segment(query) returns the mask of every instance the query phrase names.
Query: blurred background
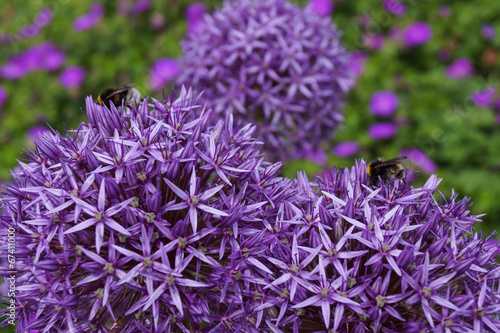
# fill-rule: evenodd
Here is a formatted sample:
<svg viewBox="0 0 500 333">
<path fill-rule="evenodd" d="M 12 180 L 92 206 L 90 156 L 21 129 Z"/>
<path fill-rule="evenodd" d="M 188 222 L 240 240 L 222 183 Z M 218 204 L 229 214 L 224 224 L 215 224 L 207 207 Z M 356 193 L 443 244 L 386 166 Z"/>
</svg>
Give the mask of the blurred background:
<svg viewBox="0 0 500 333">
<path fill-rule="evenodd" d="M 309 159 L 287 162 L 283 167 L 284 176 L 294 177 L 297 171 L 304 169 L 312 176 L 329 166 L 352 166 L 356 159 L 372 160 L 380 157 L 387 159 L 402 155 L 408 156 L 410 166 L 421 173 L 414 186 L 421 186 L 432 172 L 444 179 L 439 189 L 448 198 L 453 191 L 472 198 L 472 214 L 486 214 L 478 227 L 488 233 L 499 228 L 500 214 L 500 60 L 500 2 L 485 0 L 466 1 L 396 0 L 339 1 L 323 8 L 344 35 L 341 41 L 351 54 L 350 66 L 357 78 L 356 85 L 346 97 L 344 110 L 345 122 L 337 132 L 334 141 Z M 194 29 L 205 13 L 211 13 L 222 5 L 220 1 L 160 0 L 81 1 L 55 0 L 39 0 L 7 1 L 0 1 L 0 183 L 9 182 L 9 168 L 14 168 L 25 146 L 50 127 L 62 132 L 84 121 L 84 97 L 90 95 L 95 99 L 103 89 L 134 81 L 136 86 L 145 96 L 162 97 L 162 86 L 169 90 L 179 73 L 176 61 L 182 54 L 180 44 L 188 29 Z M 325 6 L 326 1 L 291 1 L 302 6 L 311 5 Z M 11 328 L 0 332 L 13 332 Z"/>
</svg>

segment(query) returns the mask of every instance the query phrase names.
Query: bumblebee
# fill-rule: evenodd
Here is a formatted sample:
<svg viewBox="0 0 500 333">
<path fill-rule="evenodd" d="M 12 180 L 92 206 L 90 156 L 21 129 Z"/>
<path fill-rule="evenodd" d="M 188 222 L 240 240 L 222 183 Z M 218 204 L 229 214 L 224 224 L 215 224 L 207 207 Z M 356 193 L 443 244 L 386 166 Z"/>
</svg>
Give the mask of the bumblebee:
<svg viewBox="0 0 500 333">
<path fill-rule="evenodd" d="M 367 173 L 370 181 L 373 185 L 379 180 L 379 176 L 384 181 L 388 181 L 393 178 L 396 179 L 402 179 L 404 175 L 405 168 L 400 162 L 406 159 L 406 155 L 389 160 L 385 161 L 379 158 L 376 160 L 369 163 L 367 167 Z"/>
<path fill-rule="evenodd" d="M 124 100 L 124 106 L 131 106 L 137 101 L 141 99 L 141 93 L 137 89 L 133 88 L 134 82 L 132 82 L 121 86 L 117 88 L 108 88 L 101 92 L 97 99 L 99 104 L 102 105 L 109 106 L 111 102 L 117 107 L 122 106 L 122 100 Z"/>
</svg>

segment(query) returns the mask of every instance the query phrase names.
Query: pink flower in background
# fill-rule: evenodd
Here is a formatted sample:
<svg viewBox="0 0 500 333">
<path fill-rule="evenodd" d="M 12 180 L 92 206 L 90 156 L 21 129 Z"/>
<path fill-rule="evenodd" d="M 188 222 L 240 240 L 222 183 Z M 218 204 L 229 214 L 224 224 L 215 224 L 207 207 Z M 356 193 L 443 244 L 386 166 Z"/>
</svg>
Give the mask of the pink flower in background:
<svg viewBox="0 0 500 333">
<path fill-rule="evenodd" d="M 384 36 L 380 34 L 367 34 L 363 36 L 363 45 L 367 48 L 374 50 L 377 50 L 382 49 L 385 43 Z"/>
<path fill-rule="evenodd" d="M 387 117 L 393 114 L 397 108 L 399 104 L 399 99 L 397 95 L 391 91 L 386 90 L 377 92 L 372 95 L 369 108 L 371 113 L 378 116 Z"/>
<path fill-rule="evenodd" d="M 359 144 L 356 142 L 351 141 L 347 141 L 338 144 L 333 148 L 333 152 L 336 156 L 341 157 L 349 157 L 355 154 L 359 151 Z"/>
<path fill-rule="evenodd" d="M 406 6 L 400 2 L 396 0 L 384 0 L 383 2 L 383 6 L 385 10 L 395 15 L 400 16 L 406 14 Z"/>
<path fill-rule="evenodd" d="M 310 0 L 308 6 L 310 9 L 318 15 L 322 17 L 331 15 L 333 12 L 334 7 L 333 2 L 332 0 Z"/>
<path fill-rule="evenodd" d="M 363 73 L 366 60 L 369 57 L 363 52 L 355 52 L 350 54 L 349 59 L 349 63 L 348 65 L 350 70 L 354 75 L 356 78 L 360 76 Z"/>
<path fill-rule="evenodd" d="M 488 108 L 493 106 L 494 99 L 496 94 L 496 91 L 494 87 L 488 87 L 486 89 L 472 93 L 470 97 L 470 99 L 476 106 L 484 108 Z"/>
<path fill-rule="evenodd" d="M 481 28 L 481 33 L 483 37 L 487 39 L 492 40 L 494 39 L 496 34 L 495 27 L 490 24 L 483 24 Z"/>
<path fill-rule="evenodd" d="M 462 79 L 471 75 L 474 71 L 472 64 L 469 59 L 465 58 L 461 58 L 457 59 L 445 69 L 446 76 L 452 79 Z"/>
<path fill-rule="evenodd" d="M 380 123 L 375 123 L 371 125 L 368 131 L 371 138 L 375 140 L 389 138 L 395 135 L 397 131 L 397 127 L 395 124 L 388 122 L 378 122 Z"/>
<path fill-rule="evenodd" d="M 421 169 L 426 173 L 434 173 L 437 169 L 436 163 L 420 150 L 412 148 L 410 149 L 404 149 L 400 152 L 400 156 L 407 156 L 411 163 L 415 165 Z"/>
<path fill-rule="evenodd" d="M 405 46 L 410 47 L 418 46 L 427 43 L 432 37 L 432 29 L 428 23 L 422 22 L 415 22 L 406 27 L 403 34 L 403 41 Z"/>
<path fill-rule="evenodd" d="M 79 32 L 87 30 L 94 27 L 99 22 L 102 17 L 104 13 L 104 9 L 102 4 L 98 3 L 99 4 L 93 4 L 90 9 L 88 13 L 81 16 L 76 19 L 73 23 L 73 31 Z"/>
<path fill-rule="evenodd" d="M 179 73 L 179 70 L 177 60 L 169 58 L 164 58 L 162 59 L 158 59 L 155 64 L 152 65 L 149 81 L 150 87 L 154 90 L 159 90 L 163 88 L 166 83 L 175 79 Z"/>
<path fill-rule="evenodd" d="M 199 25 L 200 23 L 203 19 L 203 17 L 206 12 L 206 6 L 204 3 L 200 2 L 196 2 L 188 6 L 186 10 L 185 14 L 187 21 L 187 28 L 188 32 L 195 32 L 199 29 Z"/>
<path fill-rule="evenodd" d="M 84 82 L 85 76 L 85 71 L 82 67 L 76 66 L 70 66 L 63 70 L 59 76 L 59 80 L 62 86 L 66 88 L 74 88 L 78 87 Z"/>
</svg>

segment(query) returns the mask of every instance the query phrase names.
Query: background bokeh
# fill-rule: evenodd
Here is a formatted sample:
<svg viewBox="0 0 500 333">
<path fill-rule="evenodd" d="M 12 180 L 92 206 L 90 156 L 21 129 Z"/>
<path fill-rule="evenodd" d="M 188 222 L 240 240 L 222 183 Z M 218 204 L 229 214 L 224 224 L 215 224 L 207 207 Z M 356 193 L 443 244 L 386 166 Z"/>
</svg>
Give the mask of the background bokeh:
<svg viewBox="0 0 500 333">
<path fill-rule="evenodd" d="M 358 77 L 355 86 L 346 98 L 344 110 L 345 122 L 336 134 L 336 139 L 310 159 L 287 162 L 284 166 L 284 175 L 292 177 L 301 169 L 312 175 L 329 166 L 353 166 L 355 159 L 391 158 L 404 154 L 410 157 L 411 166 L 421 173 L 416 183 L 423 184 L 429 173 L 436 173 L 443 181 L 440 187 L 443 194 L 448 197 L 453 190 L 464 196 L 472 197 L 472 214 L 487 214 L 477 227 L 489 233 L 499 228 L 500 214 L 500 62 L 498 56 L 500 45 L 500 2 L 484 0 L 464 1 L 417 1 L 346 0 L 334 2 L 332 21 L 344 32 L 343 43 L 352 54 L 351 67 Z M 27 147 L 38 133 L 50 127 L 60 131 L 74 127 L 85 118 L 82 112 L 85 96 L 91 95 L 95 98 L 103 89 L 132 81 L 144 95 L 161 97 L 161 86 L 171 89 L 176 73 L 174 60 L 181 56 L 180 42 L 198 12 L 210 12 L 221 6 L 219 1 L 207 1 L 193 8 L 190 0 L 88 1 L 48 0 L 0 1 L 0 183 L 9 181 L 9 168 L 14 168 L 26 143 Z M 306 6 L 309 1 L 291 1 Z"/>
</svg>

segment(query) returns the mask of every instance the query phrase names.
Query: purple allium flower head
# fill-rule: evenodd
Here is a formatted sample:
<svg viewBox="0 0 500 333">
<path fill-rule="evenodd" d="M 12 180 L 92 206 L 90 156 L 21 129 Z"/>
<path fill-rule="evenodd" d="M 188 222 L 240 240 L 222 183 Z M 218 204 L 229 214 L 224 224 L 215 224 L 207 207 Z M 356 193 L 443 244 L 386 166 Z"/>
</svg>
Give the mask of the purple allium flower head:
<svg viewBox="0 0 500 333">
<path fill-rule="evenodd" d="M 495 28 L 493 25 L 489 24 L 483 24 L 481 27 L 481 33 L 483 37 L 487 39 L 492 40 L 495 38 L 496 32 Z"/>
<path fill-rule="evenodd" d="M 73 31 L 79 32 L 87 30 L 92 28 L 99 22 L 102 17 L 104 13 L 104 8 L 102 4 L 96 3 L 91 6 L 89 12 L 77 18 L 73 23 Z"/>
<path fill-rule="evenodd" d="M 187 20 L 187 31 L 194 33 L 199 33 L 200 23 L 201 23 L 206 12 L 206 7 L 205 3 L 201 2 L 195 2 L 187 7 L 185 12 L 185 16 Z"/>
<path fill-rule="evenodd" d="M 383 2 L 383 6 L 385 10 L 395 15 L 400 16 L 401 16 L 406 14 L 406 6 L 399 1 L 397 0 L 384 0 Z"/>
<path fill-rule="evenodd" d="M 204 91 L 200 101 L 212 107 L 220 118 L 233 113 L 235 121 L 258 124 L 257 133 L 265 144 L 265 150 L 273 159 L 288 158 L 303 150 L 305 143 L 315 150 L 322 141 L 330 140 L 343 117 L 340 110 L 343 94 L 351 88 L 354 82 L 348 67 L 349 58 L 344 47 L 340 45 L 340 33 L 332 23 L 329 17 L 320 17 L 312 12 L 282 0 L 240 0 L 224 2 L 223 7 L 212 15 L 206 15 L 201 24 L 204 34 L 188 33 L 181 45 L 185 54 L 180 61 L 181 75 L 178 82 L 191 84 Z"/>
<path fill-rule="evenodd" d="M 432 173 L 436 171 L 437 167 L 436 163 L 425 154 L 421 150 L 412 148 L 413 149 L 403 149 L 400 154 L 402 156 L 407 156 L 411 163 L 415 165 L 427 173 Z"/>
<path fill-rule="evenodd" d="M 397 131 L 397 127 L 395 124 L 388 122 L 378 122 L 370 126 L 369 131 L 368 131 L 371 138 L 375 140 L 389 138 L 395 135 Z"/>
<path fill-rule="evenodd" d="M 488 87 L 486 89 L 472 93 L 470 97 L 470 99 L 475 105 L 479 107 L 486 108 L 492 107 L 494 103 L 494 99 L 496 95 L 496 89 L 493 87 Z"/>
<path fill-rule="evenodd" d="M 179 74 L 178 62 L 176 59 L 164 58 L 156 61 L 151 68 L 149 81 L 150 87 L 154 90 L 161 90 L 164 86 L 164 85 L 173 80 L 176 79 Z"/>
<path fill-rule="evenodd" d="M 337 144 L 333 149 L 333 152 L 336 156 L 341 157 L 349 157 L 355 154 L 359 151 L 359 144 L 356 142 L 348 141 Z"/>
<path fill-rule="evenodd" d="M 427 43 L 431 39 L 432 35 L 432 30 L 429 24 L 422 22 L 414 22 L 405 28 L 403 35 L 403 41 L 405 46 L 410 47 L 421 45 Z"/>
<path fill-rule="evenodd" d="M 3 104 L 7 101 L 8 97 L 7 93 L 4 88 L 0 85 L 0 109 L 1 109 Z"/>
<path fill-rule="evenodd" d="M 472 64 L 469 59 L 465 58 L 458 58 L 451 64 L 447 67 L 445 72 L 448 77 L 452 79 L 462 79 L 471 75 L 474 71 Z"/>
<path fill-rule="evenodd" d="M 397 95 L 391 91 L 384 90 L 386 91 L 381 91 L 377 92 L 372 95 L 369 108 L 371 113 L 379 116 L 386 117 L 390 116 L 394 113 L 397 108 L 399 104 L 399 99 Z"/>
<path fill-rule="evenodd" d="M 354 52 L 349 55 L 349 63 L 348 65 L 350 70 L 357 79 L 364 71 L 364 69 L 365 63 L 368 57 L 366 53 L 362 52 Z"/>
<path fill-rule="evenodd" d="M 450 16 L 451 15 L 451 11 L 450 7 L 446 5 L 443 5 L 439 7 L 438 12 L 441 17 L 446 18 Z"/>
<path fill-rule="evenodd" d="M 257 314 L 267 307 L 263 288 L 271 273 L 262 247 L 263 221 L 276 221 L 281 203 L 293 195 L 290 180 L 279 178 L 280 164 L 269 164 L 262 159 L 258 141 L 253 138 L 255 125 L 234 123 L 231 116 L 213 126 L 209 125 L 210 110 L 200 107 L 191 91 L 181 88 L 179 98 L 169 96 L 163 100 L 145 100 L 136 107 L 107 108 L 94 103 L 91 97 L 86 98 L 86 108 L 89 121 L 63 135 L 50 131 L 39 137 L 25 159 L 13 173 L 13 181 L 5 188 L 6 194 L 1 200 L 0 223 L 4 237 L 0 237 L 0 251 L 7 251 L 6 229 L 16 227 L 16 286 L 20 289 L 15 298 L 19 305 L 17 328 L 23 332 L 34 330 L 77 332 L 106 332 L 112 327 L 118 332 L 178 332 L 203 328 L 221 333 L 230 320 L 233 327 L 252 327 L 255 333 L 267 324 L 257 321 Z M 8 263 L 5 258 L 1 260 L 4 274 Z M 193 111 L 197 108 L 203 109 L 197 117 Z"/>
<path fill-rule="evenodd" d="M 469 215 L 470 203 L 468 198 L 459 199 L 455 192 L 449 199 L 436 193 L 440 180 L 433 174 L 422 187 L 416 188 L 411 185 L 413 178 L 407 174 L 404 181 L 392 181 L 374 186 L 368 184 L 366 164 L 360 161 L 352 169 L 328 170 L 311 184 L 302 173 L 296 182 L 294 201 L 283 203 L 279 209 L 279 219 L 274 222 L 265 221 L 267 233 L 262 236 L 262 243 L 267 245 L 267 268 L 272 272 L 263 293 L 259 293 L 265 303 L 262 322 L 272 327 L 272 332 L 449 332 L 492 332 L 500 330 L 500 296 L 498 272 L 500 265 L 494 259 L 500 252 L 500 246 L 491 236 L 484 239 L 472 227 L 479 217 Z"/>
<path fill-rule="evenodd" d="M 63 70 L 59 76 L 59 80 L 62 86 L 66 88 L 73 88 L 78 87 L 84 82 L 85 76 L 85 71 L 82 67 L 76 66 L 70 66 Z"/>
<path fill-rule="evenodd" d="M 332 0 L 309 0 L 308 7 L 308 8 L 321 17 L 329 16 L 333 13 L 334 5 Z"/>
</svg>

